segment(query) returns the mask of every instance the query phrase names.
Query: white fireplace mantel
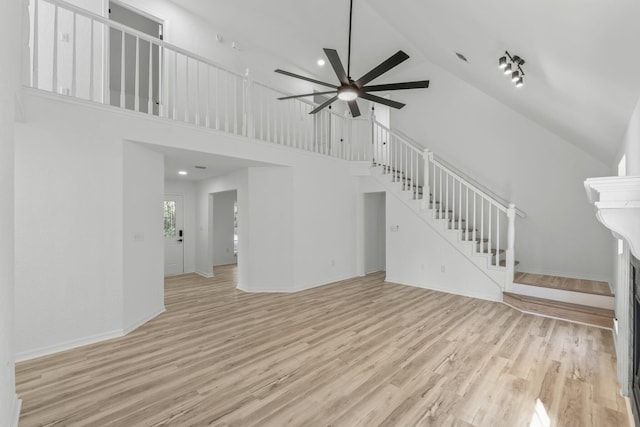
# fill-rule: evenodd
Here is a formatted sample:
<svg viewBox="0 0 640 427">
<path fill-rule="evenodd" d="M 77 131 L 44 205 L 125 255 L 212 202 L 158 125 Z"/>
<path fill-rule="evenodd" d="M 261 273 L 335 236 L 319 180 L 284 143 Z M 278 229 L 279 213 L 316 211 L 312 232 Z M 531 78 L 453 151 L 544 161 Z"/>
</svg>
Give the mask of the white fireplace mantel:
<svg viewBox="0 0 640 427">
<path fill-rule="evenodd" d="M 614 237 L 624 240 L 629 246 L 631 252 L 636 258 L 640 258 L 640 176 L 632 177 L 617 177 L 589 178 L 584 183 L 588 199 L 595 206 L 597 219 L 611 231 Z"/>
</svg>

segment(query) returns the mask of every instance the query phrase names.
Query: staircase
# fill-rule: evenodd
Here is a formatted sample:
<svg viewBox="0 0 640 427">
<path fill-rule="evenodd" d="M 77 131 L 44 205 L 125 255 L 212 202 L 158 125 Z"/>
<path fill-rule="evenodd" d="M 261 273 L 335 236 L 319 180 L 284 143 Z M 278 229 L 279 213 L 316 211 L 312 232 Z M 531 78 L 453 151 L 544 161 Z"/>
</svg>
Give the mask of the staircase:
<svg viewBox="0 0 640 427">
<path fill-rule="evenodd" d="M 382 184 L 385 189 L 398 197 L 425 222 L 451 243 L 461 253 L 472 262 L 501 289 L 504 303 L 522 312 L 592 325 L 605 328 L 613 328 L 614 298 L 607 283 L 601 282 L 515 272 L 515 268 L 519 263 L 514 256 L 515 222 L 516 216 L 525 217 L 513 205 L 500 200 L 435 158 L 432 152 L 423 149 L 405 136 L 383 126 L 374 120 L 372 142 L 373 149 L 371 174 Z"/>
</svg>

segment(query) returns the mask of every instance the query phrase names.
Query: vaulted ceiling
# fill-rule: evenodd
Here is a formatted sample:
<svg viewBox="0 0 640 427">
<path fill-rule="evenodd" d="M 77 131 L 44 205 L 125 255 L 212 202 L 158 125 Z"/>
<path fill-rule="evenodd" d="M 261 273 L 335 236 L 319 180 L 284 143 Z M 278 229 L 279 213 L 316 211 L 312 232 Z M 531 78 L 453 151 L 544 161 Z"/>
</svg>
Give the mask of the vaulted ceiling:
<svg viewBox="0 0 640 427">
<path fill-rule="evenodd" d="M 354 0 L 352 76 L 358 77 L 399 49 L 409 53 L 413 65 L 428 62 L 440 67 L 609 164 L 615 155 L 640 92 L 640 58 L 637 47 L 640 40 L 640 2 L 636 0 L 485 0 L 481 2 L 474 0 Z M 348 0 L 269 0 L 172 0 L 177 4 L 200 15 L 241 44 L 246 51 L 259 50 L 282 59 L 283 65 L 331 81 L 335 79 L 330 67 L 318 68 L 315 63 L 322 55 L 322 47 L 336 48 L 345 62 L 347 50 Z M 517 90 L 497 70 L 497 60 L 506 50 L 525 58 L 525 86 Z M 461 52 L 468 60 L 468 64 L 459 60 L 454 53 Z M 414 75 L 415 79 L 430 78 L 423 75 Z"/>
</svg>

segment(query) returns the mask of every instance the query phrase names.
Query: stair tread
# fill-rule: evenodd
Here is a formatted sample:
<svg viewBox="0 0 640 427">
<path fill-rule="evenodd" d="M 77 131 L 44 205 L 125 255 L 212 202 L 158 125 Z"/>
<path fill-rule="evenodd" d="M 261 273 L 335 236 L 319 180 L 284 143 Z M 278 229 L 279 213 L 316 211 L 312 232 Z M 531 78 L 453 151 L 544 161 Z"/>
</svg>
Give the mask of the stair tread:
<svg viewBox="0 0 640 427">
<path fill-rule="evenodd" d="M 606 282 L 589 280 L 578 279 L 556 276 L 544 275 L 521 272 L 515 274 L 514 283 L 533 286 L 576 292 L 607 296 L 614 296 Z"/>
<path fill-rule="evenodd" d="M 506 267 L 506 260 L 500 260 L 499 265 L 499 266 L 504 267 Z M 514 263 L 516 266 L 520 264 L 520 261 L 516 260 L 515 259 Z"/>
<path fill-rule="evenodd" d="M 524 302 L 528 302 L 550 307 L 555 307 L 561 309 L 574 311 L 613 319 L 615 316 L 614 310 L 597 307 L 583 305 L 572 303 L 541 298 L 508 292 L 503 292 L 504 295 Z"/>
</svg>

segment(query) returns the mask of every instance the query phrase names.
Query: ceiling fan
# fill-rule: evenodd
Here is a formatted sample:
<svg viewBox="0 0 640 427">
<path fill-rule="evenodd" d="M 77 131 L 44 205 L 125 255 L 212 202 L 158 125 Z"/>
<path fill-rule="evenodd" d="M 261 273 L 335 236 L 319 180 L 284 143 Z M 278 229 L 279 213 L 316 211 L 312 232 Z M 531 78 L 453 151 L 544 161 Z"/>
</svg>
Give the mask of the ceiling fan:
<svg viewBox="0 0 640 427">
<path fill-rule="evenodd" d="M 327 48 L 323 49 L 337 76 L 340 84 L 335 85 L 276 68 L 275 72 L 334 89 L 329 91 L 287 96 L 278 98 L 282 100 L 319 95 L 337 94 L 312 110 L 309 114 L 317 113 L 334 102 L 338 99 L 346 101 L 353 117 L 361 116 L 356 99 L 360 98 L 398 109 L 403 108 L 405 104 L 373 95 L 369 92 L 387 91 L 424 88 L 428 88 L 429 80 L 366 86 L 371 81 L 395 67 L 409 58 L 407 54 L 401 50 L 396 53 L 357 80 L 353 80 L 350 75 L 351 53 L 351 41 L 353 0 L 350 0 L 349 25 L 348 60 L 346 73 L 336 50 Z"/>
</svg>

